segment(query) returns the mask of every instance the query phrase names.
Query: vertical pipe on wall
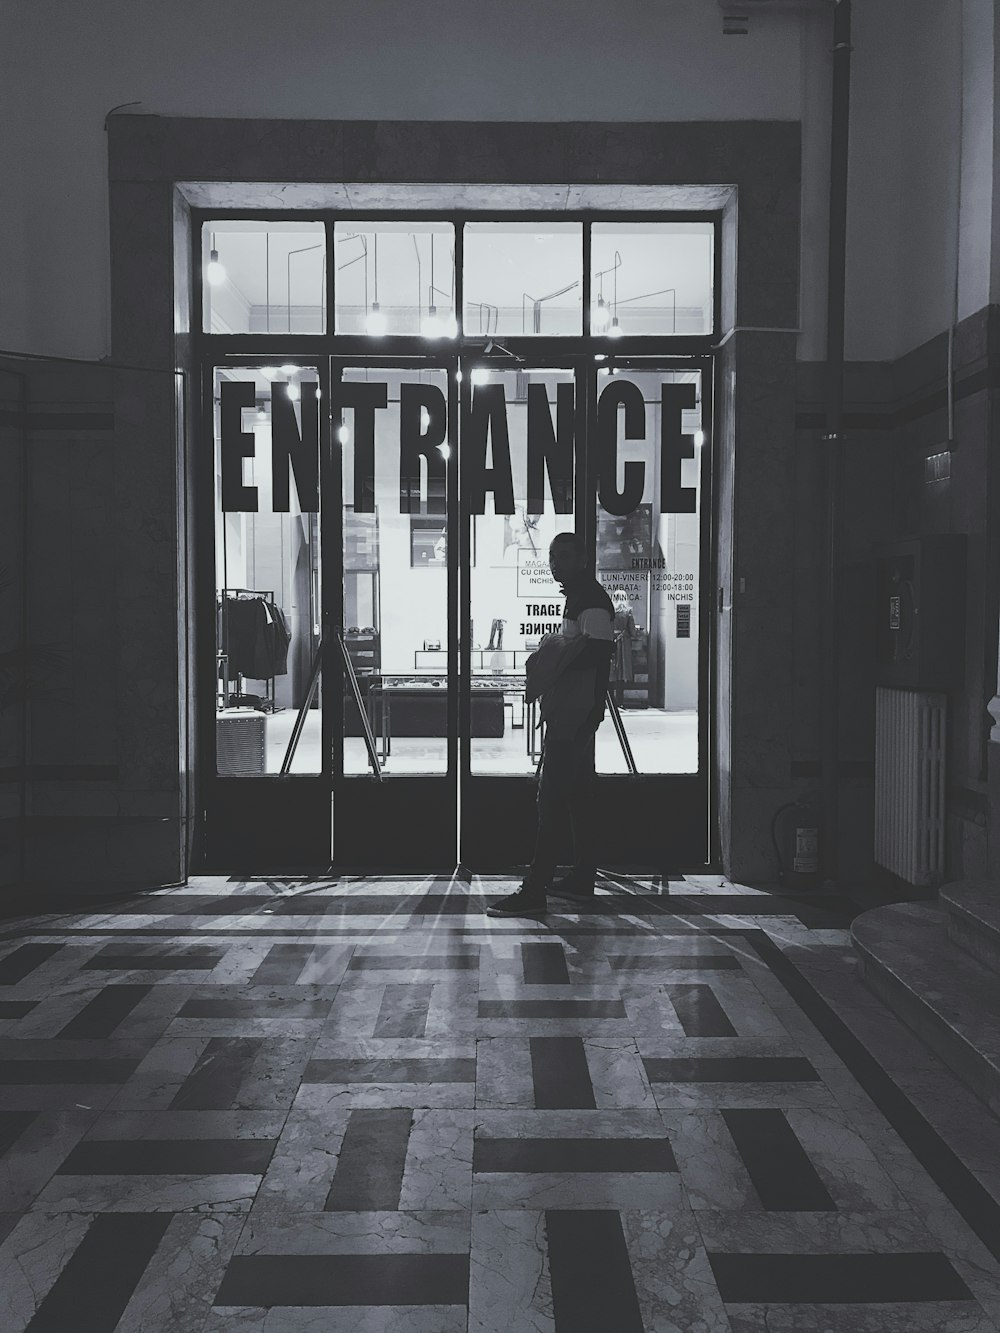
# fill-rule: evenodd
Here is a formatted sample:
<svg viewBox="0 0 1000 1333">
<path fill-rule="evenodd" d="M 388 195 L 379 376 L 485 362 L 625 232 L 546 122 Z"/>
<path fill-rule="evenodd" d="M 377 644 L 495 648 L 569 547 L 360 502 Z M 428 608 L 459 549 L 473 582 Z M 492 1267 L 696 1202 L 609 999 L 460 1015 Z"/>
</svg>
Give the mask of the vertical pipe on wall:
<svg viewBox="0 0 1000 1333">
<path fill-rule="evenodd" d="M 824 499 L 823 595 L 821 645 L 822 676 L 821 693 L 822 872 L 825 882 L 836 882 L 838 869 L 839 783 L 839 681 L 838 660 L 839 588 L 839 537 L 842 497 L 843 398 L 848 154 L 849 139 L 851 24 L 851 0 L 837 0 L 833 21 L 833 42 L 826 364 L 826 405 L 823 459 Z"/>
</svg>

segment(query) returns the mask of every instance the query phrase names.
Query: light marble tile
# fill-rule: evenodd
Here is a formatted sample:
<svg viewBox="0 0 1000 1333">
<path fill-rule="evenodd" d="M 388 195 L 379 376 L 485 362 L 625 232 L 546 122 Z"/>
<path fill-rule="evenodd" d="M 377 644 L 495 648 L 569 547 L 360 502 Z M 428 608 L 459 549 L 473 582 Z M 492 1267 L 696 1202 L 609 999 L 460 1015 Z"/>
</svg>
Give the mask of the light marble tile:
<svg viewBox="0 0 1000 1333">
<path fill-rule="evenodd" d="M 275 1307 L 267 1310 L 251 1307 L 230 1307 L 214 1308 L 201 1333 L 467 1333 L 467 1310 L 464 1306 L 405 1306 Z"/>
<path fill-rule="evenodd" d="M 241 1174 L 201 1176 L 187 1175 L 85 1176 L 69 1174 L 54 1176 L 37 1197 L 33 1208 L 47 1213 L 108 1212 L 245 1212 L 249 1210 L 261 1179 L 258 1175 Z"/>
<path fill-rule="evenodd" d="M 22 1333 L 63 1268 L 84 1237 L 93 1219 L 92 1213 L 81 1212 L 58 1215 L 41 1211 L 33 1211 L 25 1215 L 0 1246 L 0 1326 L 8 1333 Z"/>
<path fill-rule="evenodd" d="M 798 1108 L 786 1111 L 787 1121 L 839 1207 L 856 1212 L 863 1209 L 886 1210 L 908 1206 L 898 1187 L 890 1179 L 860 1132 L 856 1131 L 839 1111 Z"/>
<path fill-rule="evenodd" d="M 277 1219 L 254 1209 L 247 1220 L 236 1249 L 238 1255 L 402 1254 L 467 1253 L 470 1245 L 470 1217 L 466 1211 L 424 1211 L 302 1212 Z"/>
<path fill-rule="evenodd" d="M 665 1083 L 653 1082 L 652 1087 L 657 1106 L 664 1110 L 710 1108 L 778 1108 L 833 1106 L 835 1101 L 831 1092 L 821 1083 L 812 1082 L 726 1083 Z"/>
<path fill-rule="evenodd" d="M 767 1304 L 729 1304 L 726 1308 L 732 1333 L 996 1333 L 996 1324 L 974 1301 L 957 1302 L 913 1302 L 893 1304 Z"/>
<path fill-rule="evenodd" d="M 240 1214 L 220 1213 L 205 1217 L 187 1213 L 173 1218 L 156 1252 L 140 1279 L 115 1329 L 115 1333 L 149 1333 L 153 1330 L 168 1330 L 172 1333 L 199 1333 L 211 1311 L 211 1304 L 244 1223 Z"/>
<path fill-rule="evenodd" d="M 346 1105 L 314 1111 L 297 1103 L 287 1117 L 253 1204 L 253 1215 L 293 1216 L 308 1212 L 323 1210 L 333 1179 L 352 1107 Z"/>
<path fill-rule="evenodd" d="M 114 1110 L 166 1110 L 186 1078 L 190 1075 L 210 1040 L 209 1036 L 176 1037 L 164 1036 L 153 1045 L 125 1085 L 118 1089 L 114 1101 Z"/>
<path fill-rule="evenodd" d="M 468 1327 L 471 1333 L 555 1333 L 544 1211 L 513 1208 L 482 1211 L 473 1214 Z"/>
<path fill-rule="evenodd" d="M 646 1333 L 729 1333 L 729 1323 L 693 1213 L 685 1208 L 648 1210 L 629 1208 L 622 1211 L 621 1220 L 640 1308 Z"/>
<path fill-rule="evenodd" d="M 0 1159 L 0 1200 L 5 1211 L 21 1211 L 27 1209 L 66 1157 L 96 1121 L 99 1114 L 97 1109 L 74 1108 L 66 1111 L 41 1112 Z"/>
<path fill-rule="evenodd" d="M 674 1210 L 684 1206 L 684 1188 L 677 1173 L 604 1172 L 552 1173 L 512 1173 L 477 1173 L 474 1178 L 472 1204 L 474 1211 L 522 1207 L 530 1209 L 616 1209 L 635 1208 L 657 1210 Z"/>
<path fill-rule="evenodd" d="M 527 1037 L 487 1037 L 476 1042 L 477 1059 L 476 1108 L 532 1108 L 534 1104 L 534 1086 L 529 1042 Z"/>
<path fill-rule="evenodd" d="M 400 1210 L 439 1211 L 457 1209 L 468 1211 L 471 1207 L 473 1138 L 476 1112 L 432 1109 L 417 1109 L 413 1114 L 399 1200 Z"/>
<path fill-rule="evenodd" d="M 315 1043 L 315 1037 L 289 1036 L 265 1042 L 253 1062 L 239 1089 L 235 1104 L 236 1108 L 273 1110 L 284 1109 L 290 1106 L 295 1096 L 308 1061 L 311 1057 Z"/>
<path fill-rule="evenodd" d="M 475 1082 L 456 1083 L 378 1083 L 308 1084 L 300 1087 L 293 1104 L 294 1109 L 306 1109 L 314 1112 L 333 1111 L 342 1109 L 391 1107 L 473 1109 L 475 1102 Z"/>
<path fill-rule="evenodd" d="M 663 1110 L 661 1117 L 674 1152 L 690 1205 L 694 1209 L 721 1209 L 753 1212 L 760 1209 L 760 1202 L 746 1169 L 720 1112 L 713 1110 Z"/>
<path fill-rule="evenodd" d="M 656 1103 L 634 1039 L 613 1037 L 590 1037 L 582 1039 L 593 1088 L 598 1109 L 621 1107 L 655 1109 Z"/>
</svg>

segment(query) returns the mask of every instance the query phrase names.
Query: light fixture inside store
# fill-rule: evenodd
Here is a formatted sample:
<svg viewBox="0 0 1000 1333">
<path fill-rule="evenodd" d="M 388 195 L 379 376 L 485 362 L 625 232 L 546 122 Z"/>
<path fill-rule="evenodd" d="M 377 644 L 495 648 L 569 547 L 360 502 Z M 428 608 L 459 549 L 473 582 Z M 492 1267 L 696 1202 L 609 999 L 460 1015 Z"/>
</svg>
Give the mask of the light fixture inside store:
<svg viewBox="0 0 1000 1333">
<path fill-rule="evenodd" d="M 702 447 L 705 442 L 705 436 L 702 430 L 695 431 L 694 442 L 697 447 Z"/>
<path fill-rule="evenodd" d="M 263 423 L 267 421 L 267 409 L 262 405 L 257 408 L 257 420 L 259 423 Z"/>
<path fill-rule="evenodd" d="M 278 367 L 266 366 L 261 369 L 262 376 L 269 381 L 273 380 L 279 373 Z"/>
<path fill-rule="evenodd" d="M 215 236 L 213 232 L 209 260 L 205 272 L 206 279 L 210 285 L 217 286 L 221 285 L 226 279 L 226 271 L 224 265 L 220 262 L 218 250 L 215 246 Z"/>
<path fill-rule="evenodd" d="M 616 338 L 623 336 L 623 332 L 620 326 L 617 316 L 612 319 L 610 326 L 607 331 L 607 337 Z"/>
<path fill-rule="evenodd" d="M 366 317 L 366 333 L 371 336 L 383 336 L 387 330 L 387 320 L 385 314 L 382 312 L 378 301 L 373 301 L 372 306 Z"/>
<path fill-rule="evenodd" d="M 300 368 L 296 365 L 292 364 L 285 364 L 280 367 L 281 372 L 287 376 L 293 375 L 297 373 Z"/>
<path fill-rule="evenodd" d="M 592 330 L 596 333 L 602 333 L 607 329 L 610 314 L 609 309 L 602 295 L 599 295 L 596 306 L 592 313 Z"/>
<path fill-rule="evenodd" d="M 288 397 L 293 401 L 298 401 L 300 398 L 300 390 L 298 385 L 290 382 L 286 387 Z"/>
<path fill-rule="evenodd" d="M 484 367 L 476 367 L 471 372 L 471 382 L 475 385 L 481 385 L 487 383 L 490 377 L 490 373 L 488 369 Z"/>
<path fill-rule="evenodd" d="M 347 444 L 350 442 L 351 436 L 350 428 L 345 424 L 341 424 L 337 431 L 337 438 L 339 443 L 343 444 Z"/>
<path fill-rule="evenodd" d="M 449 443 L 445 442 L 438 446 L 438 450 L 446 461 L 450 456 L 451 451 Z"/>
<path fill-rule="evenodd" d="M 428 410 L 425 406 L 421 406 L 420 411 L 420 431 L 421 435 L 427 434 L 430 424 L 430 414 Z"/>
</svg>

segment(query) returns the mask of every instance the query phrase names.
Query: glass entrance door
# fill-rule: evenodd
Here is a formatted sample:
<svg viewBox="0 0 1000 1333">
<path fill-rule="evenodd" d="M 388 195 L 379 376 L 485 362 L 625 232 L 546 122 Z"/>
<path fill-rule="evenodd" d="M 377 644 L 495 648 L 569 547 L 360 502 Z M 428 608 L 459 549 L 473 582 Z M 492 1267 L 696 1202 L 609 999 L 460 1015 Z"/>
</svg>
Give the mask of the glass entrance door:
<svg viewBox="0 0 1000 1333">
<path fill-rule="evenodd" d="M 592 360 L 572 368 L 474 366 L 464 379 L 460 463 L 463 522 L 463 610 L 469 630 L 461 659 L 466 712 L 461 729 L 462 785 L 462 861 L 476 869 L 507 868 L 530 861 L 534 843 L 536 771 L 544 742 L 544 722 L 537 704 L 525 702 L 525 663 L 544 635 L 563 632 L 564 593 L 548 571 L 548 547 L 556 533 L 575 530 L 586 542 L 596 574 L 614 602 L 614 646 L 605 719 L 596 736 L 598 855 L 603 864 L 655 866 L 672 871 L 702 866 L 709 858 L 709 628 L 708 624 L 709 534 L 704 520 L 710 484 L 705 365 L 636 360 L 600 366 Z M 496 698 L 497 729 L 489 734 L 476 726 L 476 699 Z"/>
<path fill-rule="evenodd" d="M 335 360 L 332 377 L 334 425 L 330 485 L 334 518 L 326 538 L 340 573 L 330 608 L 333 630 L 328 636 L 326 659 L 339 701 L 332 740 L 333 854 L 338 865 L 407 870 L 454 868 L 458 853 L 457 773 L 458 765 L 457 549 L 449 537 L 457 530 L 454 439 L 457 416 L 456 362 Z"/>
<path fill-rule="evenodd" d="M 270 366 L 245 362 L 215 369 L 211 380 L 214 447 L 205 457 L 205 484 L 215 491 L 215 604 L 204 603 L 203 637 L 216 643 L 213 675 L 203 683 L 217 710 L 205 785 L 214 863 L 268 870 L 335 866 L 392 870 L 510 869 L 531 860 L 536 774 L 544 743 L 544 718 L 526 695 L 527 661 L 545 635 L 563 633 L 565 596 L 548 571 L 548 546 L 559 532 L 580 534 L 614 607 L 614 648 L 605 719 L 596 736 L 600 861 L 683 870 L 705 864 L 709 851 L 709 597 L 709 382 L 705 362 L 510 358 L 492 357 L 339 358 Z"/>
</svg>

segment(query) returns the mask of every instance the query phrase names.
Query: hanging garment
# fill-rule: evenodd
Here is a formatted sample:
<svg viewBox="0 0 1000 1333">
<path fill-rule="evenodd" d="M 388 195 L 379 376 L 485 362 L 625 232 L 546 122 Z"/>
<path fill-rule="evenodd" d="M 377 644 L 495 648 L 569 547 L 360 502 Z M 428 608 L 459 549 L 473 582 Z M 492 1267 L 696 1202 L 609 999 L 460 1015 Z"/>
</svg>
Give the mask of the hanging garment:
<svg viewBox="0 0 1000 1333">
<path fill-rule="evenodd" d="M 231 678 L 237 674 L 254 680 L 264 680 L 287 672 L 287 654 L 290 638 L 284 615 L 274 603 L 261 597 L 231 598 L 225 604 L 226 636 L 225 641 L 229 658 L 229 672 Z"/>
</svg>

